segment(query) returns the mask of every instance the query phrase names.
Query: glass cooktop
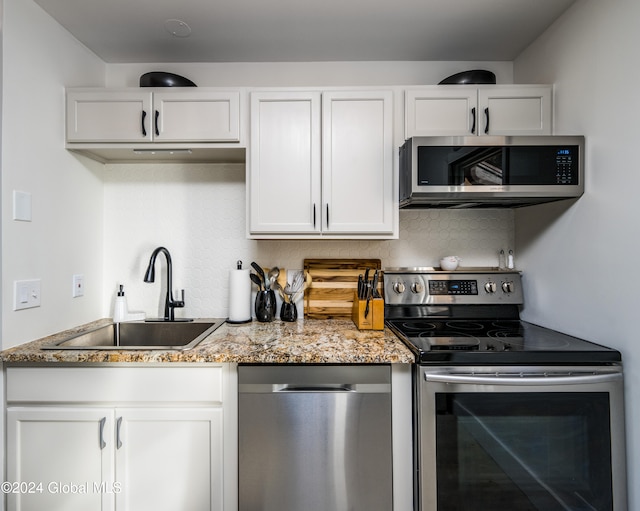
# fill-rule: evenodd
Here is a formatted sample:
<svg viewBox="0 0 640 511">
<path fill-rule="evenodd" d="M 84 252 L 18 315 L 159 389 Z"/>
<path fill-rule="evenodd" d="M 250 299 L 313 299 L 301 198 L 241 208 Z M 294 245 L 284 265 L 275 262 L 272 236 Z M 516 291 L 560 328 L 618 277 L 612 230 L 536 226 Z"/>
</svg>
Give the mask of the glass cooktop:
<svg viewBox="0 0 640 511">
<path fill-rule="evenodd" d="M 439 319 L 422 318 L 418 319 L 387 319 L 387 324 L 405 343 L 416 355 L 417 361 L 421 363 L 437 362 L 479 364 L 514 364 L 547 363 L 554 364 L 589 363 L 598 364 L 621 361 L 621 356 L 618 351 L 549 329 L 519 320 L 509 320 Z"/>
</svg>

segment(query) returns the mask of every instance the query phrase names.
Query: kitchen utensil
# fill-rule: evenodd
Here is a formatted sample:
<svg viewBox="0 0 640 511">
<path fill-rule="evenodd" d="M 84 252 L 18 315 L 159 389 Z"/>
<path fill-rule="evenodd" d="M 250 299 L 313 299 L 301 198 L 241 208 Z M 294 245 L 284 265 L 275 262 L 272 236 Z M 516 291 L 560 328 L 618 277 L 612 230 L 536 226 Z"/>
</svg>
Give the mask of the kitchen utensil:
<svg viewBox="0 0 640 511">
<path fill-rule="evenodd" d="M 299 271 L 294 278 L 291 288 L 292 293 L 291 296 L 291 301 L 293 304 L 304 290 L 305 278 L 305 271 Z"/>
<path fill-rule="evenodd" d="M 287 282 L 283 291 L 284 296 L 287 296 L 286 301 L 289 303 L 294 303 L 302 290 L 304 286 L 305 276 L 303 271 L 298 271 L 295 275 L 292 282 Z"/>
<path fill-rule="evenodd" d="M 372 297 L 375 298 L 381 298 L 380 294 L 378 290 L 379 274 L 379 270 L 378 272 L 377 268 L 374 274 L 372 286 Z"/>
<path fill-rule="evenodd" d="M 251 273 L 250 276 L 251 281 L 256 284 L 259 288 L 259 290 L 263 290 L 264 289 L 263 282 L 257 274 Z"/>
<path fill-rule="evenodd" d="M 255 262 L 252 262 L 251 265 L 252 267 L 256 272 L 258 276 L 261 280 L 261 286 L 266 289 L 268 289 L 264 270 Z"/>
<path fill-rule="evenodd" d="M 268 272 L 267 280 L 268 280 L 269 289 L 275 289 L 275 285 L 280 272 L 279 268 L 277 267 L 272 267 Z"/>
</svg>

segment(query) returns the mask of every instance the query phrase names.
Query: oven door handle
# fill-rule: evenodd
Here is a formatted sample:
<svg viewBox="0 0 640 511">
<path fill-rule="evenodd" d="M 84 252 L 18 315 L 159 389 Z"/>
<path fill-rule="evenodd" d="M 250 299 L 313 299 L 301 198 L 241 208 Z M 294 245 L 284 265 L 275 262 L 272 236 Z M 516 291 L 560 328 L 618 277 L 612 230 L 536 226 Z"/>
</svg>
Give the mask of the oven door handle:
<svg viewBox="0 0 640 511">
<path fill-rule="evenodd" d="M 524 385 L 564 385 L 587 384 L 606 383 L 620 381 L 623 376 L 620 372 L 611 373 L 593 374 L 593 373 L 578 375 L 573 374 L 548 376 L 540 373 L 523 373 L 518 376 L 509 375 L 509 376 L 497 373 L 493 374 L 466 374 L 426 373 L 425 371 L 424 378 L 428 382 L 459 384 L 502 385 L 509 385 L 513 386 Z"/>
</svg>

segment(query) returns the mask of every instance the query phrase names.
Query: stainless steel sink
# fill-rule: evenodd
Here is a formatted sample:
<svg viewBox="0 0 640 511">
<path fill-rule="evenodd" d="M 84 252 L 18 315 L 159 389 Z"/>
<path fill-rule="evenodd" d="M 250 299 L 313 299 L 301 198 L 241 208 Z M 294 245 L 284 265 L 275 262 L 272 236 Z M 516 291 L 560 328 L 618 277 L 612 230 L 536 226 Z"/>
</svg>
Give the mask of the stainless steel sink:
<svg viewBox="0 0 640 511">
<path fill-rule="evenodd" d="M 43 346 L 42 349 L 57 350 L 67 349 L 78 350 L 184 350 L 192 349 L 224 323 L 225 319 L 214 319 L 210 320 L 198 320 L 191 322 L 126 322 L 107 325 L 67 338 L 52 344 Z"/>
</svg>

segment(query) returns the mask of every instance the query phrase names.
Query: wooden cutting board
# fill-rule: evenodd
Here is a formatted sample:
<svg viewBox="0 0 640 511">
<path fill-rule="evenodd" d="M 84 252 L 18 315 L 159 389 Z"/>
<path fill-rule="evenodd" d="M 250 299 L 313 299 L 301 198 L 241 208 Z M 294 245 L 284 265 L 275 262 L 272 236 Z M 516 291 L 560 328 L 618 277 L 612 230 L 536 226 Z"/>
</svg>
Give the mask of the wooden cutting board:
<svg viewBox="0 0 640 511">
<path fill-rule="evenodd" d="M 381 259 L 304 259 L 304 269 L 308 276 L 308 282 L 304 295 L 304 317 L 314 319 L 351 318 L 354 295 L 357 289 L 358 276 L 365 273 L 366 269 L 370 269 L 369 279 L 373 278 L 374 269 L 381 269 Z M 382 287 L 382 277 L 378 287 Z"/>
</svg>

